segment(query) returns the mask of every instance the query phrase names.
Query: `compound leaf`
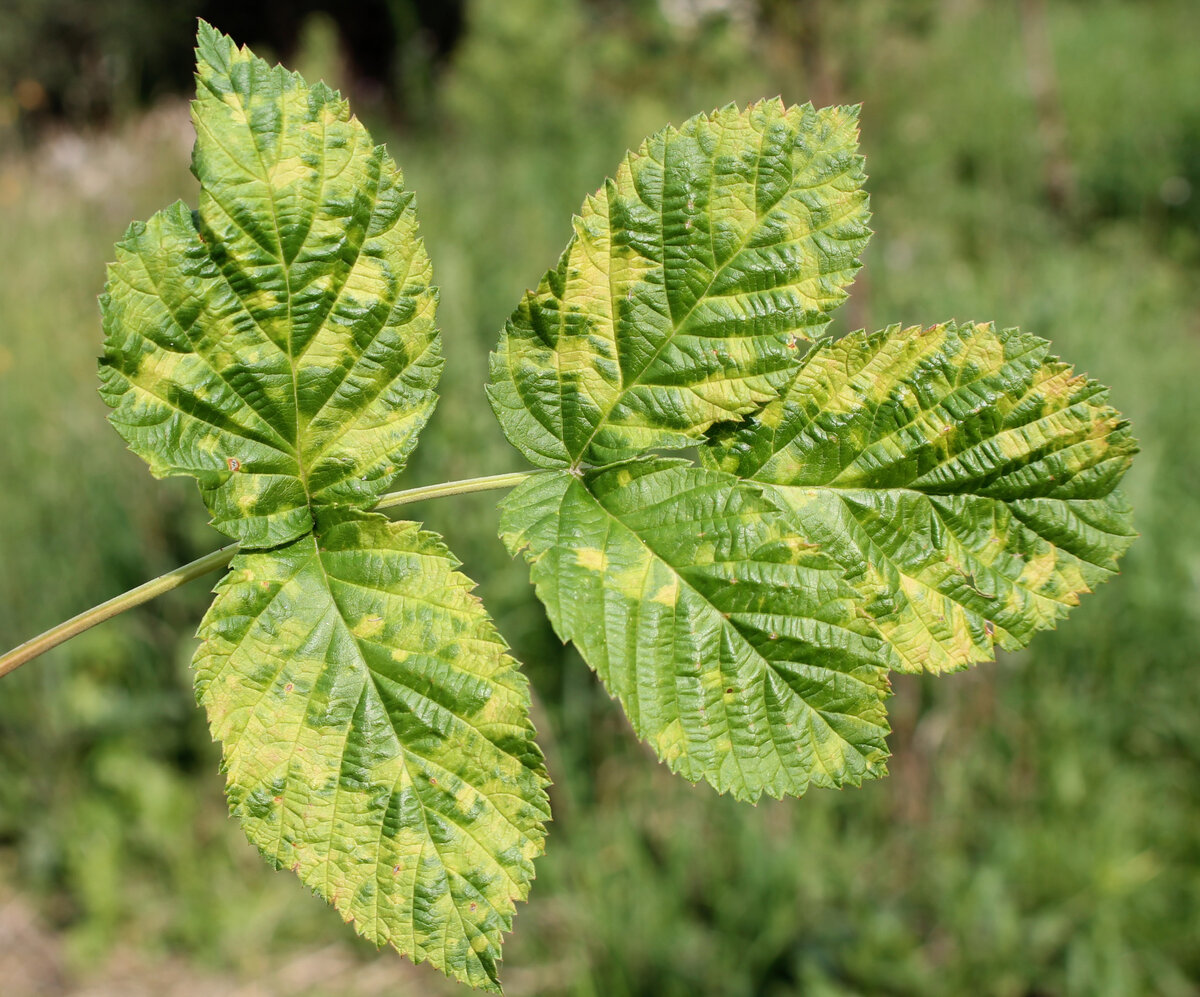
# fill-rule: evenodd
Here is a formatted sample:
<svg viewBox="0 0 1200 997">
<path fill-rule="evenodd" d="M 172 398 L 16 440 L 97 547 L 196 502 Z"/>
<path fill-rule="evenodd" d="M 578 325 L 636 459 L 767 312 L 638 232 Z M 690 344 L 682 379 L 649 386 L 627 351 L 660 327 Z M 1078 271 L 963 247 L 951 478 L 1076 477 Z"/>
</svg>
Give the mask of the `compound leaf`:
<svg viewBox="0 0 1200 997">
<path fill-rule="evenodd" d="M 477 987 L 496 991 L 502 932 L 511 929 L 514 901 L 526 897 L 548 816 L 545 772 L 528 715 L 529 690 L 458 565 L 436 535 L 374 515 L 334 512 L 318 523 L 318 531 L 273 551 L 241 553 L 234 562 L 200 628 L 201 646 L 195 659 L 197 696 L 206 708 L 214 736 L 223 742 L 230 805 L 251 840 L 277 868 L 290 868 L 366 936 Z"/>
<path fill-rule="evenodd" d="M 1012 650 L 1026 645 L 1037 631 L 1054 626 L 1083 593 L 1109 578 L 1133 537 L 1128 504 L 1115 488 L 1137 449 L 1127 424 L 1106 402 L 1107 390 L 1049 355 L 1049 343 L 1015 329 L 997 332 L 992 325 L 950 323 L 925 329 L 894 327 L 872 335 L 856 333 L 816 349 L 803 362 L 789 390 L 749 421 L 720 430 L 703 454 L 707 464 L 765 484 L 788 510 L 794 531 L 838 560 L 861 591 L 899 670 L 943 672 L 992 658 L 995 646 Z"/>
<path fill-rule="evenodd" d="M 395 165 L 334 91 L 264 62 L 202 22 L 198 40 L 198 93 L 192 111 L 197 137 L 192 168 L 202 185 L 198 213 L 179 203 L 130 228 L 118 250 L 101 303 L 106 337 L 101 369 L 102 391 L 117 430 L 158 476 L 182 474 L 196 476 L 216 527 L 250 547 L 268 547 L 297 538 L 312 528 L 312 509 L 326 504 L 371 505 L 403 465 L 434 405 L 441 361 L 429 260 L 417 235 L 415 203 Z"/>
<path fill-rule="evenodd" d="M 602 465 L 648 450 L 691 446 L 711 424 L 753 412 L 786 384 L 801 346 L 826 328 L 829 311 L 842 301 L 870 232 L 861 156 L 857 154 L 857 108 L 798 106 L 772 99 L 740 110 L 733 105 L 658 132 L 625 158 L 614 177 L 585 202 L 561 259 L 511 315 L 492 360 L 489 396 L 508 439 L 535 464 L 552 468 L 581 462 Z"/>
<path fill-rule="evenodd" d="M 538 593 L 560 638 L 572 641 L 626 711 L 636 731 L 675 772 L 746 800 L 804 794 L 807 787 L 852 785 L 884 773 L 887 728 L 884 704 L 889 688 L 878 639 L 855 610 L 857 594 L 834 561 L 786 535 L 778 512 L 756 486 L 675 460 L 636 460 L 581 474 L 553 471 L 533 476 L 503 500 L 501 534 L 511 552 L 524 551 Z"/>
</svg>

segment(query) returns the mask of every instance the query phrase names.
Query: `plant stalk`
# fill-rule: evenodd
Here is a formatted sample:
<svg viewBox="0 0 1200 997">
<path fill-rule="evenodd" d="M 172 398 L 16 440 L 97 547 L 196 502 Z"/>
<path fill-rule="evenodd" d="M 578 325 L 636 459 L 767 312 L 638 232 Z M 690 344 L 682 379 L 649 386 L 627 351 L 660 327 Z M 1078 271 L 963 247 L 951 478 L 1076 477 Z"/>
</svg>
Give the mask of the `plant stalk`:
<svg viewBox="0 0 1200 997">
<path fill-rule="evenodd" d="M 96 625 L 204 575 L 228 565 L 238 551 L 238 543 L 232 543 L 138 586 L 61 623 L 0 656 L 0 678 L 23 664 Z M 418 501 L 474 492 L 515 487 L 535 472 L 511 472 L 413 488 L 386 494 L 374 506 L 376 510 L 404 505 Z"/>
<path fill-rule="evenodd" d="M 375 504 L 374 509 L 378 510 L 424 500 L 482 491 L 515 487 L 537 472 L 511 472 L 488 476 L 460 480 L 413 488 L 386 494 Z"/>
<path fill-rule="evenodd" d="M 149 581 L 90 609 L 50 629 L 0 657 L 0 678 L 26 662 L 96 625 L 182 585 L 228 564 L 236 553 L 238 544 L 233 543 Z"/>
</svg>

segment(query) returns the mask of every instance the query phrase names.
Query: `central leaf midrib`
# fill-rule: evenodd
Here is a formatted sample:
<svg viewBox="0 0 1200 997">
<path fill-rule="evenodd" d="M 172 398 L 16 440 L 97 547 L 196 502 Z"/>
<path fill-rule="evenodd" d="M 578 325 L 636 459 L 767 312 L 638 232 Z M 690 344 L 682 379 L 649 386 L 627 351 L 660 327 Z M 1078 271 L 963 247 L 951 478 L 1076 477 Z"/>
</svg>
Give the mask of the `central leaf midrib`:
<svg viewBox="0 0 1200 997">
<path fill-rule="evenodd" d="M 298 374 L 293 339 L 291 271 L 282 242 L 282 236 L 274 190 L 256 131 L 248 125 L 247 129 L 260 169 L 260 178 L 267 192 L 278 251 L 279 264 L 284 278 L 286 297 L 286 338 L 288 363 L 291 374 L 293 402 L 295 414 L 295 458 L 297 463 L 298 475 L 310 514 L 315 524 L 315 509 L 308 482 L 308 474 L 303 455 L 303 431 L 298 392 Z M 286 133 L 287 99 L 279 99 L 280 116 L 279 133 L 281 137 Z M 231 93 L 235 94 L 245 121 L 250 122 L 250 109 L 240 92 L 231 87 Z"/>
<path fill-rule="evenodd" d="M 863 501 L 856 503 L 879 516 L 876 504 L 869 499 L 889 493 L 901 493 L 926 498 L 945 531 L 959 543 L 970 558 L 978 560 L 978 554 L 963 542 L 961 535 L 945 519 L 935 499 L 959 497 L 1003 504 L 1002 500 L 971 494 L 931 494 L 912 489 L 842 489 L 820 486 L 768 485 L 782 491 L 825 492 L 833 494 L 841 505 L 847 509 L 852 521 L 863 534 L 863 539 L 877 555 L 898 573 L 928 591 L 948 600 L 967 614 L 992 623 L 996 630 L 1011 633 L 1011 628 L 1002 626 L 989 615 L 943 591 L 887 552 L 850 500 L 853 493 L 861 496 Z M 1000 576 L 1004 581 L 1033 599 L 1049 617 L 1060 619 L 1073 604 L 1067 600 L 1046 595 L 989 564 L 980 561 L 981 567 Z M 931 629 L 922 607 L 906 598 L 912 613 L 931 640 L 940 647 L 942 642 Z M 993 660 L 998 642 L 991 634 L 986 647 L 979 648 L 973 635 L 970 641 L 982 656 L 971 658 L 970 663 Z M 1023 522 L 1018 520 L 1027 529 L 1040 539 L 1045 540 L 1056 552 L 1063 549 Z M 993 603 L 1002 601 L 1000 595 L 991 596 L 981 593 L 983 598 Z M 1085 560 L 1073 551 L 1065 551 L 1072 557 Z M 852 538 L 853 544 L 862 551 L 862 546 L 857 539 Z M 903 659 L 920 665 L 905 654 Z M 1049 499 L 1053 501 L 1068 503 L 1072 500 Z M 897 617 L 897 610 L 884 617 Z M 965 576 L 974 577 L 974 571 Z"/>
<path fill-rule="evenodd" d="M 1004 356 L 997 366 L 980 370 L 968 380 L 958 382 L 931 407 L 918 409 L 904 422 L 891 427 L 886 433 L 866 440 L 850 462 L 839 468 L 834 481 L 852 468 L 868 450 L 899 437 L 904 431 L 914 428 L 922 420 L 937 412 L 948 417 L 944 422 L 954 426 L 962 417 L 946 409 L 947 403 L 962 396 L 965 392 L 980 382 L 999 377 L 1016 362 L 1039 351 L 1046 352 L 1048 344 L 1034 341 L 1019 353 Z M 776 456 L 783 454 L 791 447 L 800 447 L 798 440 L 811 429 L 819 426 L 818 418 L 827 411 L 827 406 L 847 389 L 853 387 L 853 378 L 861 377 L 878 360 L 885 360 L 881 373 L 888 373 L 898 384 L 904 384 L 931 354 L 923 352 L 914 357 L 913 370 L 896 378 L 889 369 L 901 364 L 906 358 L 885 353 L 889 340 L 881 339 L 879 346 L 846 381 L 840 391 L 829 393 L 821 402 L 816 416 L 798 424 L 796 428 L 781 441 L 778 429 L 771 434 L 771 454 L 746 478 L 752 478 Z M 1071 408 L 1066 406 L 1048 413 L 1033 414 L 1024 422 L 1010 424 L 1006 421 L 997 432 L 983 438 L 969 448 L 947 456 L 919 476 L 924 477 L 1003 433 L 1035 424 L 1048 416 Z M 786 407 L 793 400 L 792 395 L 810 364 L 819 362 L 818 352 L 814 351 L 804 362 L 793 379 L 788 394 L 780 403 Z M 1031 383 L 1025 385 L 1023 394 L 1013 402 L 1013 411 L 1038 387 Z M 883 404 L 879 403 L 872 414 L 872 429 Z M 935 337 L 926 346 L 935 351 L 941 348 Z M 927 494 L 964 494 L 960 492 L 944 492 L 932 490 Z M 794 459 L 803 467 L 804 451 Z M 824 379 L 818 371 L 817 383 L 820 387 Z M 972 345 L 969 340 L 964 340 L 964 345 Z M 827 487 L 837 487 L 831 483 Z"/>
<path fill-rule="evenodd" d="M 283 245 L 277 205 L 262 149 L 253 130 L 248 129 L 260 170 L 259 178 L 268 192 L 278 261 L 285 283 L 287 313 L 286 318 L 286 353 L 291 380 L 294 415 L 292 430 L 298 478 L 305 496 L 305 503 L 314 519 L 319 502 L 309 483 L 309 475 L 314 464 L 344 434 L 334 434 L 323 442 L 317 452 L 306 457 L 306 450 L 309 444 L 307 431 L 313 420 L 325 410 L 340 385 L 359 362 L 357 358 L 310 418 L 305 418 L 300 406 L 298 383 L 301 363 L 308 346 L 297 352 L 294 339 L 292 273 Z M 337 304 L 357 265 L 371 232 L 378 208 L 378 186 L 382 181 L 383 162 L 378 160 L 379 169 L 371 199 L 371 210 L 363 231 L 363 238 L 355 248 L 355 258 L 346 266 L 343 276 L 320 321 L 317 335 Z M 398 281 L 396 297 L 390 304 L 389 310 L 373 340 L 383 331 L 402 296 L 401 289 L 405 281 Z M 280 102 L 281 112 L 280 135 L 286 131 L 286 99 Z M 322 137 L 321 146 L 323 150 L 327 131 L 325 120 L 321 116 Z M 237 224 L 236 220 L 213 194 L 214 202 Z M 406 281 L 415 258 L 411 254 L 407 259 Z M 248 117 L 248 107 L 238 94 L 243 114 Z M 320 192 L 323 192 L 327 177 L 322 168 Z M 315 207 L 308 220 L 310 231 L 317 211 Z M 372 152 L 367 158 L 375 162 L 379 158 Z M 396 225 L 404 214 L 402 209 L 397 216 Z M 239 225 L 243 232 L 254 237 Z"/>
<path fill-rule="evenodd" d="M 841 487 L 829 485 L 793 485 L 753 480 L 758 484 L 783 491 L 793 490 L 800 492 L 827 492 L 837 495 L 840 501 L 845 501 L 845 496 L 857 494 L 869 497 L 893 493 L 909 494 L 927 498 L 936 506 L 935 499 L 948 499 L 959 498 L 999 504 L 1007 509 L 1023 526 L 1058 550 L 1063 548 L 1049 540 L 1019 516 L 1013 506 L 1018 502 L 1053 502 L 1073 506 L 1078 503 L 1102 503 L 1118 491 L 1115 487 L 1102 495 L 1084 498 L 1061 498 L 1053 496 L 1032 496 L 1009 500 L 973 492 L 940 492 L 901 487 L 872 488 L 868 487 Z M 1087 559 L 1073 551 L 1068 551 L 1072 556 L 1103 570 L 1111 572 L 1106 566 Z"/>
</svg>

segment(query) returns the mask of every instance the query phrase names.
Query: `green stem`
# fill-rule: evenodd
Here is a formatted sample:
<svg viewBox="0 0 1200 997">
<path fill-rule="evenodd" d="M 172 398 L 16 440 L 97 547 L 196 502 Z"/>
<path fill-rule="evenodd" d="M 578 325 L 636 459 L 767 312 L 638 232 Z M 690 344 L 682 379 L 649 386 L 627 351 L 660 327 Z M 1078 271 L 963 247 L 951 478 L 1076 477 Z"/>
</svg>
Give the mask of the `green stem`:
<svg viewBox="0 0 1200 997">
<path fill-rule="evenodd" d="M 386 494 L 373 507 L 378 510 L 424 500 L 482 491 L 515 487 L 537 472 L 510 472 L 501 474 L 429 485 Z"/>
<path fill-rule="evenodd" d="M 237 544 L 233 543 L 145 583 L 63 622 L 40 635 L 20 645 L 0 658 L 0 676 L 4 676 L 26 662 L 94 626 L 190 581 L 228 564 L 236 553 Z"/>
<path fill-rule="evenodd" d="M 237 552 L 238 544 L 232 543 L 162 575 L 92 608 L 22 644 L 0 657 L 0 678 L 23 664 L 96 625 L 204 575 L 228 565 Z M 423 500 L 481 491 L 514 487 L 536 472 L 512 472 L 501 474 L 423 486 L 386 494 L 375 505 L 375 509 L 395 507 Z"/>
</svg>

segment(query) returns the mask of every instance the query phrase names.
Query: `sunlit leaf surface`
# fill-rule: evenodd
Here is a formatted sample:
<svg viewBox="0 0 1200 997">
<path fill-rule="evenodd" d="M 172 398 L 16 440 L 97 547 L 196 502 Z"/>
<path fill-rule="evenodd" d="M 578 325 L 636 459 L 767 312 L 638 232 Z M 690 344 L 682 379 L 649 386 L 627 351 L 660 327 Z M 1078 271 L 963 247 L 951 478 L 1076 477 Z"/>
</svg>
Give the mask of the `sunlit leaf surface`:
<svg viewBox="0 0 1200 997">
<path fill-rule="evenodd" d="M 572 641 L 625 709 L 635 730 L 674 771 L 745 799 L 803 794 L 809 785 L 839 786 L 884 774 L 886 724 L 884 704 L 889 688 L 878 637 L 856 611 L 857 594 L 834 561 L 787 536 L 782 517 L 757 489 L 727 474 L 695 468 L 678 461 L 640 460 L 576 476 L 565 470 L 537 475 L 505 499 L 500 533 L 511 551 L 525 553 L 537 591 L 560 638 Z"/>
<path fill-rule="evenodd" d="M 224 748 L 230 806 L 251 840 L 276 867 L 291 869 L 367 937 L 479 987 L 496 990 L 502 931 L 512 928 L 513 902 L 526 897 L 549 814 L 540 752 L 533 741 L 527 684 L 441 539 L 408 523 L 355 514 L 274 551 L 241 553 L 218 588 L 218 595 L 199 631 L 203 644 L 195 660 L 197 693 Z"/>
<path fill-rule="evenodd" d="M 535 464 L 550 467 L 580 462 L 601 465 L 651 449 L 688 447 L 710 424 L 753 412 L 787 382 L 796 358 L 823 331 L 855 271 L 869 232 L 862 157 L 857 154 L 857 109 L 787 106 L 773 99 L 740 110 L 733 105 L 657 133 L 624 159 L 613 178 L 585 202 L 561 259 L 512 314 L 492 359 L 489 395 L 509 440 Z"/>
<path fill-rule="evenodd" d="M 417 235 L 415 203 L 394 163 L 332 90 L 266 63 L 203 24 L 199 35 L 194 170 L 202 185 L 198 212 L 178 203 L 130 229 L 118 247 L 102 302 L 106 339 L 101 374 L 113 425 L 157 475 L 195 475 L 217 527 L 248 546 L 267 547 L 300 537 L 312 528 L 312 508 L 332 504 L 369 505 L 388 488 L 433 409 L 441 359 L 429 260 Z"/>
<path fill-rule="evenodd" d="M 526 897 L 548 817 L 545 769 L 533 738 L 528 687 L 456 562 L 436 535 L 367 513 L 404 463 L 433 407 L 441 360 L 429 261 L 418 236 L 414 201 L 394 164 L 332 90 L 265 63 L 202 23 L 199 37 L 194 168 L 202 187 L 197 213 L 179 203 L 132 227 L 117 252 L 102 303 L 106 340 L 100 375 L 113 424 L 156 475 L 194 475 L 217 527 L 243 544 L 200 629 L 196 689 L 223 749 L 229 802 L 251 840 L 276 867 L 291 869 L 365 935 L 476 987 L 497 991 L 502 935 L 512 924 L 515 901 Z"/>
<path fill-rule="evenodd" d="M 1083 594 L 1110 577 L 1134 536 L 1127 502 L 1115 488 L 1137 449 L 1124 419 L 1106 402 L 1107 390 L 1049 355 L 1049 343 L 1016 330 L 953 323 L 924 329 L 895 327 L 872 335 L 857 333 L 818 348 L 805 360 L 788 392 L 741 426 L 719 433 L 705 460 L 737 475 L 772 485 L 771 492 L 788 508 L 795 531 L 842 563 L 894 653 L 893 667 L 906 671 L 946 671 L 991 658 L 996 646 L 1012 650 L 1026 645 L 1037 631 L 1053 626 Z"/>
</svg>

